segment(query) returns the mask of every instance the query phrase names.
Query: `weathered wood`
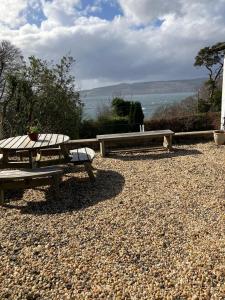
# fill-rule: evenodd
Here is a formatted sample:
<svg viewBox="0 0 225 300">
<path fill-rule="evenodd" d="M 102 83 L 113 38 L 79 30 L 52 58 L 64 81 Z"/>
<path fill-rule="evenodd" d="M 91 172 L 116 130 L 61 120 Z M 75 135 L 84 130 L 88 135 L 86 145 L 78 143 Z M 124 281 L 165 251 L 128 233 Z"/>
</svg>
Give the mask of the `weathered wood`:
<svg viewBox="0 0 225 300">
<path fill-rule="evenodd" d="M 163 137 L 166 135 L 174 135 L 174 132 L 170 130 L 158 130 L 154 131 L 136 132 L 127 133 L 111 134 L 101 135 L 97 135 L 96 137 L 98 141 L 119 141 L 137 139 L 144 138 L 148 138 L 153 137 L 151 138 L 158 137 Z"/>
<path fill-rule="evenodd" d="M 2 159 L 3 165 L 8 163 L 8 157 L 9 155 L 8 150 L 4 149 L 2 149 L 3 158 Z"/>
<path fill-rule="evenodd" d="M 69 158 L 70 156 L 70 162 L 74 164 L 75 165 L 79 165 L 83 164 L 86 172 L 87 172 L 89 177 L 91 181 L 94 181 L 95 179 L 94 172 L 93 174 L 93 169 L 91 164 L 95 156 L 95 152 L 94 150 L 87 147 L 83 147 L 85 148 L 81 148 L 70 150 Z"/>
<path fill-rule="evenodd" d="M 30 169 L 26 169 L 8 170 L 4 170 L 0 171 L 0 181 L 6 181 L 10 179 L 14 179 L 12 180 L 19 179 L 32 178 L 41 177 L 45 177 L 63 173 L 62 172 L 62 169 L 57 167 L 46 167 L 44 168 Z"/>
<path fill-rule="evenodd" d="M 99 140 L 100 144 L 100 152 L 102 157 L 106 156 L 106 151 L 105 142 L 108 141 L 114 141 L 112 142 L 121 141 L 147 139 L 163 137 L 164 139 L 163 146 L 170 150 L 172 149 L 172 137 L 174 134 L 174 132 L 170 130 L 158 130 L 156 131 L 135 132 L 129 133 L 112 134 L 106 135 L 98 135 L 97 138 Z"/>
<path fill-rule="evenodd" d="M 84 161 L 90 162 L 94 159 L 95 155 L 95 154 L 94 150 L 87 147 L 83 147 L 85 148 L 81 148 L 70 150 L 71 163 L 72 162 L 77 163 L 75 162 L 81 163 L 86 162 Z"/>
<path fill-rule="evenodd" d="M 68 141 L 69 141 L 69 137 L 61 134 L 40 134 L 37 141 L 31 141 L 27 135 L 14 137 L 0 141 L 0 149 L 17 150 L 24 150 L 37 149 L 44 148 L 52 146 L 59 145 Z"/>
<path fill-rule="evenodd" d="M 32 168 L 36 167 L 36 163 L 38 160 L 34 161 L 32 157 L 36 156 L 36 151 L 42 148 L 47 148 L 53 146 L 60 145 L 69 141 L 69 137 L 61 134 L 39 134 L 38 139 L 37 141 L 31 141 L 27 135 L 14 137 L 0 141 L 0 149 L 2 150 L 3 154 L 3 160 L 4 166 L 7 166 L 8 162 L 8 151 L 20 150 L 27 150 L 29 159 L 30 167 Z M 20 157 L 21 161 L 22 159 L 22 154 Z"/>
<path fill-rule="evenodd" d="M 164 140 L 163 145 L 167 150 L 171 151 L 172 149 L 172 135 L 168 135 L 170 136 L 164 136 Z"/>
<path fill-rule="evenodd" d="M 49 185 L 53 183 L 54 184 L 59 184 L 60 178 L 63 172 L 62 168 L 54 167 L 49 167 L 45 168 L 21 170 L 5 170 L 0 172 L 0 203 L 3 204 L 4 202 L 4 190 L 9 189 L 16 189 L 20 188 L 24 189 L 29 188 L 33 188 L 39 186 Z M 55 186 L 57 197 L 59 193 L 58 187 Z"/>
<path fill-rule="evenodd" d="M 100 142 L 100 153 L 102 157 L 105 157 L 106 152 L 105 149 L 105 143 L 102 139 Z"/>
<path fill-rule="evenodd" d="M 4 204 L 4 190 L 2 189 L 0 189 L 0 205 Z"/>
</svg>

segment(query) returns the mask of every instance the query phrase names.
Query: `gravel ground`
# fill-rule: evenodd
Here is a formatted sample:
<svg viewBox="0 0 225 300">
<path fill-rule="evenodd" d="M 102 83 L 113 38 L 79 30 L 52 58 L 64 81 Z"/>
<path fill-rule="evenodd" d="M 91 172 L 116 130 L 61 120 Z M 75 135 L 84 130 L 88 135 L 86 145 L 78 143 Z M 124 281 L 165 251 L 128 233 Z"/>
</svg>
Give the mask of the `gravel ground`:
<svg viewBox="0 0 225 300">
<path fill-rule="evenodd" d="M 93 185 L 86 179 L 86 174 L 78 169 L 76 173 L 66 175 L 60 187 L 60 200 L 53 199 L 50 188 L 46 188 L 16 192 L 12 196 L 13 200 L 0 209 L 0 299 L 119 299 L 196 299 L 225 299 L 225 203 L 224 198 L 225 146 L 218 147 L 212 143 L 177 146 L 173 154 L 159 151 L 139 153 L 124 153 L 105 158 L 97 157 L 93 164 L 97 171 L 97 179 Z"/>
</svg>

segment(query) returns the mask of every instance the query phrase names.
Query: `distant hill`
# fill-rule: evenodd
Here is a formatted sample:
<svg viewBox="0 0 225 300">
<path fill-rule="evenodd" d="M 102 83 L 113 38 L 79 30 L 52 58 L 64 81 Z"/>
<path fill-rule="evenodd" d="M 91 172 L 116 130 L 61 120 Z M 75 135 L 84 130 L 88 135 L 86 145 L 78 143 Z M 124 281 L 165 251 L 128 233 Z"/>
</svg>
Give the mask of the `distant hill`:
<svg viewBox="0 0 225 300">
<path fill-rule="evenodd" d="M 88 90 L 81 91 L 81 94 L 88 97 L 105 96 L 114 96 L 133 95 L 156 94 L 180 93 L 184 92 L 185 93 L 193 92 L 197 92 L 200 87 L 202 86 L 203 82 L 207 80 L 206 78 L 199 78 L 195 79 L 181 80 L 159 81 L 144 82 L 130 83 L 132 84 L 127 83 L 123 83 L 116 85 L 101 87 Z"/>
</svg>

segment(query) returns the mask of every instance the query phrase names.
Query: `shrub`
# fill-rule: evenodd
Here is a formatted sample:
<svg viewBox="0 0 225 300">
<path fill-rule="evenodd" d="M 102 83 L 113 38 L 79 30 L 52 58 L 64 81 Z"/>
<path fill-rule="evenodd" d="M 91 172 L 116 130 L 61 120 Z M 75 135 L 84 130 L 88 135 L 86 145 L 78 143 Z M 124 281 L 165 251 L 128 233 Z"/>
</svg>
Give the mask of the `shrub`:
<svg viewBox="0 0 225 300">
<path fill-rule="evenodd" d="M 118 116 L 125 117 L 123 116 L 128 116 L 130 109 L 131 102 L 129 101 L 125 101 L 124 99 L 116 97 L 112 100 L 112 104 L 113 112 Z"/>
</svg>

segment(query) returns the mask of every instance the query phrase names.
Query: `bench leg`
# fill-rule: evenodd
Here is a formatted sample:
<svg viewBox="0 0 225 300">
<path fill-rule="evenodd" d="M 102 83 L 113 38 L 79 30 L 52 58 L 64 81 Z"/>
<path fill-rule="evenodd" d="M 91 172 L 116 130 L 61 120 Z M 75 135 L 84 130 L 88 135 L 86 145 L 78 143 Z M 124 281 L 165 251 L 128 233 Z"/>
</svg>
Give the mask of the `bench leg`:
<svg viewBox="0 0 225 300">
<path fill-rule="evenodd" d="M 164 136 L 164 139 L 163 146 L 169 151 L 173 150 L 172 149 L 172 135 L 168 135 L 170 136 Z"/>
<path fill-rule="evenodd" d="M 84 163 L 84 165 L 85 169 L 88 174 L 89 177 L 91 181 L 95 181 L 95 176 L 94 175 L 92 166 L 90 162 L 88 162 Z"/>
<path fill-rule="evenodd" d="M 105 153 L 106 155 L 105 150 L 105 143 L 106 142 L 102 141 L 100 143 L 100 153 L 102 157 L 105 157 Z"/>
<path fill-rule="evenodd" d="M 1 189 L 0 192 L 0 203 L 1 205 L 4 204 L 4 190 Z"/>
</svg>

